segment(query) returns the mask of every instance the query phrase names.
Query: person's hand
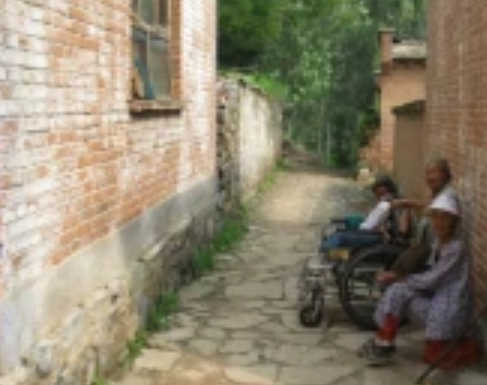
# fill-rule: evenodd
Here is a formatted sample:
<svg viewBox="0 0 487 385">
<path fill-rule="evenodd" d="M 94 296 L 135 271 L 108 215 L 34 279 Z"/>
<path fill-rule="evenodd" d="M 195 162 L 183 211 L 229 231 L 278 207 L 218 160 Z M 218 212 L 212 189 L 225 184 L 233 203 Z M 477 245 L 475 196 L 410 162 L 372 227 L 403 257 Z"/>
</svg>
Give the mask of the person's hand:
<svg viewBox="0 0 487 385">
<path fill-rule="evenodd" d="M 398 280 L 399 279 L 399 275 L 396 273 L 392 271 L 382 271 L 377 274 L 377 281 L 382 284 L 389 284 L 394 282 Z"/>
<path fill-rule="evenodd" d="M 392 207 L 395 208 L 417 208 L 415 209 L 423 208 L 427 206 L 427 203 L 416 199 L 399 198 L 401 199 L 396 199 L 392 201 Z"/>
<path fill-rule="evenodd" d="M 392 202 L 392 207 L 394 208 L 409 207 L 410 205 L 410 201 L 407 199 L 394 199 Z"/>
</svg>

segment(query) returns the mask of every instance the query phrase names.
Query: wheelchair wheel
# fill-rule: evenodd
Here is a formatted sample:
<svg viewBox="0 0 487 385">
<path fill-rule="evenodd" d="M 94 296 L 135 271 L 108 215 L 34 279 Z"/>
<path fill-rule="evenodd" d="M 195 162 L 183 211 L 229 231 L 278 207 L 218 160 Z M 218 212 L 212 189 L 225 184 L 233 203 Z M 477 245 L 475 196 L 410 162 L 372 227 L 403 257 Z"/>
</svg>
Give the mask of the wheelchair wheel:
<svg viewBox="0 0 487 385">
<path fill-rule="evenodd" d="M 359 250 L 346 264 L 340 279 L 340 299 L 343 309 L 347 315 L 356 325 L 365 330 L 375 330 L 377 327 L 373 319 L 373 315 L 375 310 L 376 305 L 382 294 L 382 289 L 376 280 L 377 273 L 385 269 L 389 269 L 403 249 L 392 245 L 381 245 Z"/>
<path fill-rule="evenodd" d="M 299 316 L 300 323 L 305 327 L 310 328 L 314 328 L 319 326 L 323 322 L 324 316 L 324 301 L 323 296 L 318 293 L 312 293 L 312 299 L 300 309 Z"/>
</svg>

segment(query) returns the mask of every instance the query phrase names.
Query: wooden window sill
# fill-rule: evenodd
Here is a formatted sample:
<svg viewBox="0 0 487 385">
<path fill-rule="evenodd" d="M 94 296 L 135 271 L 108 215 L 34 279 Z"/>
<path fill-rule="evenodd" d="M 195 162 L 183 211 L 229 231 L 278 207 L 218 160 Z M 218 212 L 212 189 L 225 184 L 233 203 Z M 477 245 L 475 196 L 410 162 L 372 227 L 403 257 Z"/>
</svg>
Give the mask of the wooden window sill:
<svg viewBox="0 0 487 385">
<path fill-rule="evenodd" d="M 177 113 L 183 110 L 184 106 L 183 102 L 174 100 L 175 101 L 150 100 L 131 100 L 129 103 L 129 109 L 132 114 L 140 114 L 148 112 L 164 112 Z"/>
</svg>

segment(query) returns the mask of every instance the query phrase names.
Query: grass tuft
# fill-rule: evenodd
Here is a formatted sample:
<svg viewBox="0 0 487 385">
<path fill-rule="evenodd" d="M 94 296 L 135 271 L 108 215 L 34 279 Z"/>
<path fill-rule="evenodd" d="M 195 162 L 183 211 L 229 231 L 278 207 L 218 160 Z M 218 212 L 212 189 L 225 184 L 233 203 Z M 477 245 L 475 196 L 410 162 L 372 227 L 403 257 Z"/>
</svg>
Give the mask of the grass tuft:
<svg viewBox="0 0 487 385">
<path fill-rule="evenodd" d="M 127 353 L 122 366 L 125 368 L 131 368 L 137 358 L 148 345 L 148 337 L 147 332 L 143 330 L 138 330 L 133 340 L 128 341 L 126 347 Z"/>
<path fill-rule="evenodd" d="M 147 330 L 151 333 L 163 330 L 168 330 L 170 327 L 170 315 L 176 312 L 178 308 L 179 304 L 179 298 L 177 293 L 173 292 L 168 294 L 161 295 L 157 301 L 149 314 L 147 322 Z"/>
</svg>

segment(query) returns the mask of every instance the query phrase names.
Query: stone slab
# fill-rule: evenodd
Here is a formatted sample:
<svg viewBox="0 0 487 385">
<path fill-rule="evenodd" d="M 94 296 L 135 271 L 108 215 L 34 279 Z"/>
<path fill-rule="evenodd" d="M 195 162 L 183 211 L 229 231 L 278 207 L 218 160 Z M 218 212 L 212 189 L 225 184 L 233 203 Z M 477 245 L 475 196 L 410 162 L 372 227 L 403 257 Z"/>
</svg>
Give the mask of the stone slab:
<svg viewBox="0 0 487 385">
<path fill-rule="evenodd" d="M 182 302 L 184 303 L 199 300 L 204 297 L 213 293 L 216 289 L 215 283 L 211 282 L 197 282 L 181 291 L 180 296 Z"/>
<path fill-rule="evenodd" d="M 257 299 L 281 299 L 283 296 L 283 285 L 281 281 L 275 280 L 277 281 L 265 282 L 245 283 L 241 285 L 230 286 L 226 289 L 225 294 L 228 297 L 235 297 Z"/>
<path fill-rule="evenodd" d="M 202 355 L 207 357 L 215 355 L 217 351 L 218 347 L 218 343 L 214 341 L 207 339 L 194 339 L 189 343 L 189 347 L 197 352 Z"/>
<path fill-rule="evenodd" d="M 250 351 L 254 348 L 254 341 L 247 339 L 231 339 L 226 341 L 222 348 L 220 349 L 220 353 L 227 354 L 241 354 L 246 353 Z"/>
<path fill-rule="evenodd" d="M 153 385 L 216 385 L 220 383 L 222 378 L 224 378 L 223 372 L 220 366 L 211 360 L 190 355 L 187 355 L 180 360 L 172 371 L 163 377 L 157 378 Z"/>
<path fill-rule="evenodd" d="M 483 385 L 487 384 L 487 372 L 473 371 L 464 371 L 457 374 L 454 384 L 457 385 Z"/>
<path fill-rule="evenodd" d="M 115 385 L 153 385 L 153 380 L 149 378 L 138 375 L 132 374 L 127 375 L 123 380 L 112 384 Z"/>
<path fill-rule="evenodd" d="M 397 385 L 414 385 L 414 372 L 411 373 L 411 377 L 407 378 L 401 375 L 394 371 L 392 367 L 383 367 L 381 368 L 366 368 L 363 372 L 363 385 L 388 385 L 392 384 Z"/>
<path fill-rule="evenodd" d="M 226 368 L 225 371 L 225 376 L 230 380 L 236 382 L 240 384 L 253 385 L 273 385 L 273 380 L 266 378 L 259 374 L 252 372 L 252 368 Z"/>
<path fill-rule="evenodd" d="M 265 322 L 269 319 L 265 317 L 258 314 L 247 313 L 245 314 L 235 314 L 228 318 L 224 318 L 209 320 L 209 324 L 213 327 L 219 327 L 224 329 L 235 330 L 242 330 L 249 329 Z"/>
<path fill-rule="evenodd" d="M 181 357 L 181 353 L 177 352 L 170 352 L 152 349 L 145 349 L 140 357 L 136 361 L 134 365 L 134 373 L 159 372 L 167 372 L 171 370 L 176 363 Z"/>
<path fill-rule="evenodd" d="M 259 351 L 255 350 L 247 353 L 241 354 L 229 354 L 231 355 L 226 354 L 224 359 L 229 365 L 241 367 L 242 366 L 248 366 L 258 364 L 260 361 L 260 356 Z"/>
<path fill-rule="evenodd" d="M 321 366 L 317 368 L 315 367 L 311 371 L 309 367 L 285 367 L 281 369 L 278 379 L 281 383 L 288 385 L 330 385 L 347 376 L 353 372 L 354 368 L 344 365 L 333 366 L 325 367 Z"/>
<path fill-rule="evenodd" d="M 325 348 L 309 347 L 305 345 L 286 344 L 280 346 L 275 352 L 272 358 L 273 361 L 291 366 L 301 365 L 302 366 L 315 366 L 327 361 L 331 361 L 338 358 L 341 355 L 337 349 L 329 348 Z"/>
<path fill-rule="evenodd" d="M 221 340 L 225 339 L 227 334 L 226 335 L 225 331 L 221 329 L 208 327 L 208 328 L 201 329 L 199 332 L 199 335 L 207 339 L 214 340 Z"/>
<path fill-rule="evenodd" d="M 179 342 L 188 340 L 194 337 L 196 333 L 195 329 L 191 328 L 179 328 L 177 329 L 173 329 L 163 333 L 160 333 L 154 336 L 155 338 L 169 342 Z"/>
<path fill-rule="evenodd" d="M 348 333 L 338 334 L 336 338 L 333 342 L 337 346 L 350 351 L 356 352 L 359 348 L 366 340 L 370 338 L 371 334 L 366 332 L 358 332 L 356 333 Z"/>
</svg>

